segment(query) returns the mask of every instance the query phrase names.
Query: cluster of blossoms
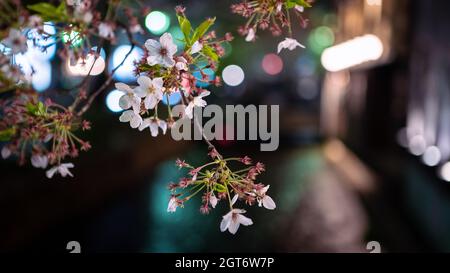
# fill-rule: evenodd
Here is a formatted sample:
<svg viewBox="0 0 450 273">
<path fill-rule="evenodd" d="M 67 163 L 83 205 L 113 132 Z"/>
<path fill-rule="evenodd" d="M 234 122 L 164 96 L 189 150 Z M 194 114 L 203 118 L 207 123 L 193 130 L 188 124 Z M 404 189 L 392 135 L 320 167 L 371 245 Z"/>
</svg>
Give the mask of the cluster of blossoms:
<svg viewBox="0 0 450 273">
<path fill-rule="evenodd" d="M 68 175 L 72 176 L 70 170 L 74 165 L 71 163 L 62 163 L 68 157 L 77 157 L 80 150 L 85 151 L 89 150 L 91 146 L 88 142 L 82 140 L 74 134 L 79 129 L 86 130 L 90 130 L 90 123 L 77 117 L 68 109 L 61 105 L 55 103 L 48 99 L 44 103 L 38 100 L 37 95 L 19 95 L 13 99 L 2 100 L 0 106 L 2 119 L 0 121 L 0 140 L 9 142 L 1 149 L 1 155 L 3 159 L 9 158 L 11 156 L 16 156 L 21 164 L 25 164 L 26 160 L 26 154 L 31 153 L 30 163 L 37 168 L 48 169 L 46 173 L 48 178 L 52 178 L 56 172 L 64 177 Z"/>
<path fill-rule="evenodd" d="M 116 26 L 112 21 L 119 12 L 123 12 L 124 16 L 129 21 L 121 27 L 130 34 L 143 31 L 132 9 L 125 7 L 116 7 L 117 1 L 108 1 L 108 11 L 102 20 L 100 12 L 95 10 L 98 1 L 84 0 L 72 0 L 62 1 L 57 5 L 45 2 L 38 3 L 24 7 L 19 0 L 5 0 L 0 5 L 0 69 L 0 93 L 11 91 L 0 99 L 0 141 L 6 142 L 1 151 L 1 155 L 3 159 L 16 157 L 21 165 L 29 161 L 36 168 L 47 169 L 46 176 L 51 179 L 57 172 L 64 177 L 73 175 L 69 169 L 75 166 L 71 163 L 63 162 L 68 158 L 76 158 L 80 151 L 86 151 L 90 149 L 90 144 L 74 134 L 79 130 L 88 130 L 91 126 L 88 121 L 83 120 L 82 115 L 88 108 L 93 99 L 88 94 L 86 77 L 82 85 L 78 86 L 75 99 L 71 105 L 67 106 L 56 103 L 47 98 L 44 93 L 38 93 L 32 89 L 30 83 L 31 75 L 25 75 L 21 66 L 16 63 L 16 55 L 27 53 L 30 45 L 44 52 L 51 46 L 56 44 L 62 46 L 58 52 L 61 59 L 68 60 L 72 63 L 85 60 L 90 54 L 97 54 L 104 42 L 114 43 Z M 45 31 L 46 24 L 52 25 L 55 30 L 52 34 Z M 97 46 L 97 50 L 93 50 L 93 41 Z M 146 7 L 141 12 L 149 12 Z M 107 83 L 101 89 L 106 89 Z"/>
<path fill-rule="evenodd" d="M 92 49 L 97 44 L 101 45 L 106 41 L 112 44 L 116 43 L 116 37 L 115 32 L 119 26 L 123 29 L 131 34 L 140 33 L 144 33 L 143 29 L 138 21 L 136 12 L 130 8 L 119 5 L 119 1 L 112 0 L 108 1 L 108 8 L 106 13 L 102 18 L 102 14 L 95 8 L 103 1 L 83 0 L 68 0 L 61 1 L 59 5 L 55 6 L 49 3 L 44 2 L 26 6 L 31 11 L 37 13 L 36 17 L 40 18 L 41 22 L 54 22 L 53 26 L 56 28 L 56 33 L 52 34 L 44 33 L 55 40 L 55 43 L 61 42 L 63 48 L 59 51 L 59 55 L 63 58 L 69 60 L 72 66 L 76 63 L 85 61 L 89 56 L 93 54 Z M 140 12 L 142 15 L 148 13 L 149 8 L 143 8 Z M 119 14 L 122 18 L 126 19 L 126 23 L 117 19 Z M 45 50 L 51 44 L 41 48 Z"/>
<path fill-rule="evenodd" d="M 0 6 L 0 14 L 3 14 L 0 18 L 0 40 L 3 47 L 0 48 L 0 93 L 6 92 L 16 89 L 19 85 L 24 86 L 28 84 L 24 74 L 18 65 L 14 61 L 13 56 L 16 54 L 25 53 L 28 49 L 27 41 L 31 35 L 31 30 L 42 31 L 43 25 L 42 19 L 36 15 L 30 15 L 28 11 L 22 8 L 19 1 L 14 1 L 4 0 Z"/>
<path fill-rule="evenodd" d="M 221 44 L 225 42 L 229 42 L 234 38 L 228 32 L 223 38 L 217 39 L 215 31 L 208 31 L 216 19 L 207 19 L 194 29 L 184 13 L 184 8 L 177 7 L 178 20 L 183 33 L 184 50 L 179 54 L 177 54 L 178 49 L 170 33 L 164 33 L 158 40 L 150 39 L 145 42 L 145 55 L 136 65 L 136 72 L 139 76 L 137 80 L 138 86 L 131 87 L 123 83 L 116 83 L 116 88 L 124 93 L 118 103 L 124 111 L 118 120 L 129 123 L 132 128 L 142 130 L 149 128 L 152 136 L 157 136 L 160 128 L 164 134 L 167 129 L 172 127 L 177 118 L 193 118 L 193 111 L 195 107 L 203 107 L 208 104 L 203 98 L 209 95 L 210 91 L 198 87 L 198 82 L 204 83 L 208 85 L 212 84 L 217 86 L 221 84 L 221 79 L 217 75 L 213 80 L 205 73 L 205 69 L 216 70 L 219 59 L 225 52 Z M 177 116 L 172 115 L 172 105 L 167 105 L 167 119 L 161 119 L 158 114 L 158 105 L 165 97 L 168 101 L 169 96 L 177 92 L 181 95 L 184 108 L 184 112 Z M 196 78 L 193 73 L 199 73 L 200 77 Z"/>
<path fill-rule="evenodd" d="M 176 7 L 177 18 L 183 35 L 181 41 L 184 45 L 183 50 L 179 50 L 170 33 L 164 33 L 158 40 L 149 39 L 141 46 L 132 36 L 137 33 L 145 34 L 137 18 L 149 14 L 149 8 L 143 6 L 137 11 L 126 6 L 126 1 L 114 0 L 103 1 L 85 0 L 68 0 L 37 3 L 24 7 L 19 0 L 1 0 L 0 7 L 0 93 L 11 91 L 0 98 L 0 141 L 5 142 L 1 150 L 2 158 L 17 158 L 21 165 L 30 162 L 32 166 L 46 170 L 46 177 L 51 178 L 58 174 L 64 177 L 72 176 L 71 169 L 75 166 L 66 159 L 78 157 L 79 151 L 88 151 L 91 145 L 77 136 L 77 132 L 91 129 L 91 124 L 82 118 L 96 97 L 113 83 L 113 75 L 136 46 L 140 47 L 145 53 L 141 60 L 135 63 L 137 86 L 130 86 L 124 83 L 115 83 L 116 88 L 124 92 L 118 103 L 124 111 L 118 120 L 129 123 L 132 128 L 142 131 L 149 128 L 152 136 L 157 136 L 161 130 L 164 135 L 179 119 L 192 119 L 195 107 L 204 107 L 208 104 L 205 99 L 211 92 L 199 86 L 221 85 L 221 77 L 210 78 L 206 70 L 216 71 L 221 57 L 225 54 L 223 43 L 233 41 L 233 36 L 228 32 L 221 39 L 210 29 L 216 18 L 209 18 L 194 28 L 185 14 L 185 7 Z M 178 167 L 188 170 L 188 177 L 181 179 L 178 184 L 170 184 L 171 195 L 167 211 L 173 212 L 194 196 L 202 192 L 201 213 L 206 214 L 221 200 L 227 200 L 231 211 L 223 216 L 220 229 L 235 234 L 241 224 L 247 226 L 253 224 L 251 219 L 243 215 L 245 210 L 233 207 L 239 199 L 249 206 L 256 204 L 272 210 L 277 206 L 267 192 L 270 187 L 256 182 L 256 177 L 266 169 L 262 163 L 253 164 L 249 157 L 225 159 L 205 137 L 212 162 L 194 168 L 183 161 L 177 160 Z M 30 78 L 15 61 L 15 56 L 26 53 L 31 41 L 33 46 L 43 51 L 54 45 L 59 45 L 58 56 L 72 65 L 90 63 L 90 70 L 95 64 L 87 61 L 91 57 L 98 58 L 105 44 L 115 44 L 117 29 L 125 31 L 132 48 L 119 65 L 106 74 L 106 80 L 97 90 L 89 92 L 90 71 L 80 84 L 72 88 L 73 102 L 69 105 L 62 105 L 47 98 L 45 93 L 37 93 L 28 82 Z M 294 11 L 303 26 L 307 23 L 300 13 L 311 4 L 309 0 L 255 0 L 233 5 L 232 11 L 249 19 L 247 24 L 239 29 L 239 33 L 246 36 L 246 41 L 255 41 L 257 29 L 270 29 L 274 35 L 281 35 L 283 27 L 288 29 L 289 37 L 279 44 L 278 52 L 285 48 L 292 50 L 303 46 L 292 38 L 292 22 L 289 14 Z M 175 114 L 171 105 L 167 102 L 167 115 L 161 116 L 160 102 L 176 93 L 180 94 L 183 111 Z M 46 33 L 46 24 L 53 25 L 55 32 Z M 106 13 L 99 12 L 97 6 L 107 6 Z M 242 167 L 233 171 L 235 165 Z M 47 40 L 52 42 L 40 43 Z"/>
<path fill-rule="evenodd" d="M 273 36 L 279 36 L 283 34 L 283 29 L 287 29 L 288 36 L 278 44 L 278 54 L 284 49 L 293 50 L 298 47 L 305 47 L 293 38 L 293 33 L 292 29 L 293 25 L 293 21 L 290 16 L 292 12 L 297 18 L 300 26 L 306 27 L 308 20 L 303 17 L 302 14 L 305 8 L 311 7 L 311 0 L 254 0 L 252 1 L 245 1 L 231 6 L 232 12 L 247 18 L 247 22 L 245 25 L 238 27 L 238 31 L 243 37 L 244 35 L 247 42 L 252 42 L 256 40 L 258 29 L 263 30 L 269 29 Z"/>
<path fill-rule="evenodd" d="M 257 204 L 261 207 L 271 210 L 275 209 L 276 205 L 272 198 L 266 194 L 270 186 L 255 182 L 258 175 L 265 171 L 265 165 L 259 162 L 253 165 L 250 157 L 222 159 L 215 149 L 212 149 L 209 154 L 214 161 L 195 168 L 182 160 L 177 160 L 176 164 L 181 169 L 186 169 L 188 173 L 188 177 L 184 177 L 177 183 L 172 183 L 168 186 L 171 193 L 167 211 L 170 212 L 175 212 L 178 207 L 183 207 L 185 203 L 198 194 L 202 194 L 200 210 L 201 214 L 208 214 L 210 210 L 216 208 L 217 204 L 222 200 L 228 204 L 230 211 L 224 215 L 220 224 L 220 230 L 223 232 L 227 230 L 232 234 L 236 233 L 240 225 L 248 226 L 254 224 L 251 219 L 243 215 L 247 211 L 235 207 L 236 202 L 239 200 L 250 206 Z M 243 165 L 244 167 L 234 171 L 229 166 L 233 164 Z"/>
</svg>

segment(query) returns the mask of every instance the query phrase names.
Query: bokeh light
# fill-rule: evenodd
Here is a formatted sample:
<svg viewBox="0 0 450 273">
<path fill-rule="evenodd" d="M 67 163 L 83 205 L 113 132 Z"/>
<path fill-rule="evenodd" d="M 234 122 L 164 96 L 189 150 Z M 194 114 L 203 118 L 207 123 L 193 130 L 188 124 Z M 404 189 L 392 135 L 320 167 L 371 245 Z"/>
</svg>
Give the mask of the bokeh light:
<svg viewBox="0 0 450 273">
<path fill-rule="evenodd" d="M 102 47 L 100 50 L 100 55 L 105 61 L 106 59 L 106 53 L 104 49 Z M 98 51 L 97 50 L 97 46 L 95 46 L 90 49 L 94 52 Z"/>
<path fill-rule="evenodd" d="M 150 32 L 156 35 L 162 34 L 163 33 L 169 28 L 170 24 L 170 19 L 167 15 L 160 11 L 151 11 L 146 17 L 145 21 L 145 25 Z"/>
<path fill-rule="evenodd" d="M 50 61 L 35 59 L 26 54 L 25 55 L 21 54 L 17 54 L 14 58 L 16 64 L 20 66 L 22 71 L 24 74 L 26 80 L 32 84 L 33 88 L 35 88 L 37 92 L 42 92 L 49 88 L 51 84 L 52 78 L 52 71 Z"/>
<path fill-rule="evenodd" d="M 198 70 L 192 73 L 192 75 L 197 79 L 196 84 L 197 87 L 204 88 L 209 86 L 211 84 L 203 80 L 202 73 Z M 208 80 L 211 81 L 215 78 L 215 71 L 210 68 L 201 68 L 203 73 L 204 74 L 206 75 Z"/>
<path fill-rule="evenodd" d="M 167 104 L 172 105 L 176 105 L 180 103 L 182 98 L 180 92 L 175 92 L 171 94 L 170 93 L 168 100 L 166 95 L 163 96 L 163 98 L 162 102 L 167 105 Z"/>
<path fill-rule="evenodd" d="M 174 43 L 177 45 L 178 50 L 180 50 L 184 49 L 185 43 L 184 45 L 183 38 L 184 38 L 183 34 L 181 30 L 178 26 L 173 26 L 175 27 L 170 28 L 169 32 L 170 32 L 173 38 Z"/>
<path fill-rule="evenodd" d="M 122 66 L 118 68 L 113 76 L 114 79 L 126 82 L 131 82 L 136 80 L 134 73 L 134 62 L 140 59 L 143 55 L 142 49 L 135 47 L 131 53 L 124 62 Z M 110 64 L 108 68 L 110 72 L 121 63 L 132 47 L 129 45 L 121 45 L 115 49 L 110 60 Z"/>
<path fill-rule="evenodd" d="M 325 49 L 333 45 L 335 40 L 335 38 L 334 33 L 332 29 L 326 26 L 322 26 L 313 30 L 310 35 L 308 39 L 309 46 L 313 52 L 317 54 L 321 54 Z"/>
<path fill-rule="evenodd" d="M 426 148 L 426 141 L 424 137 L 420 135 L 415 135 L 417 136 L 412 137 L 409 142 L 409 149 L 412 154 L 418 156 L 422 155 L 425 152 Z"/>
<path fill-rule="evenodd" d="M 63 43 L 71 42 L 71 46 L 73 47 L 77 47 L 81 45 L 83 41 L 83 38 L 81 37 L 79 32 L 75 31 L 71 31 L 70 33 L 66 32 L 63 32 L 62 35 L 62 39 Z"/>
<path fill-rule="evenodd" d="M 51 60 L 55 56 L 57 48 L 54 37 L 45 37 L 38 33 L 36 29 L 32 29 L 28 34 L 29 40 L 27 40 L 28 50 L 25 54 L 32 59 L 38 59 L 44 61 Z M 53 24 L 49 22 L 45 22 L 43 28 L 44 32 L 50 35 L 56 34 L 56 30 Z M 42 47 L 46 47 L 43 52 Z"/>
<path fill-rule="evenodd" d="M 282 59 L 277 55 L 272 53 L 265 55 L 262 61 L 262 67 L 265 72 L 270 75 L 276 75 L 280 73 L 283 69 L 284 64 L 283 63 Z"/>
<path fill-rule="evenodd" d="M 433 167 L 438 165 L 441 159 L 441 153 L 437 146 L 430 146 L 432 147 L 428 147 L 423 155 L 422 159 L 424 163 L 428 166 Z"/>
<path fill-rule="evenodd" d="M 374 35 L 364 35 L 366 36 L 359 37 L 329 48 L 324 51 L 321 58 L 322 64 L 324 68 L 331 72 L 335 72 L 350 68 L 364 63 L 370 61 L 378 60 L 382 57 L 384 50 L 381 39 Z"/>
<path fill-rule="evenodd" d="M 444 164 L 440 169 L 440 175 L 442 179 L 448 182 L 450 182 L 450 162 L 448 162 Z"/>
<path fill-rule="evenodd" d="M 85 76 L 89 74 L 93 76 L 99 75 L 100 74 L 104 71 L 105 67 L 105 62 L 104 58 L 100 56 L 96 59 L 94 55 L 92 54 L 88 54 L 85 60 L 84 60 L 80 58 L 75 65 L 70 65 L 70 60 L 67 60 L 67 68 L 69 73 L 73 75 L 80 76 Z"/>
<path fill-rule="evenodd" d="M 124 110 L 119 106 L 119 101 L 122 96 L 123 96 L 124 92 L 117 90 L 111 90 L 106 97 L 106 104 L 109 110 L 113 112 L 120 112 Z"/>
<path fill-rule="evenodd" d="M 238 86 L 243 82 L 245 78 L 245 74 L 242 68 L 236 65 L 229 65 L 223 70 L 222 75 L 223 80 L 227 85 L 232 86 Z"/>
<path fill-rule="evenodd" d="M 300 57 L 297 62 L 297 66 L 296 66 L 298 74 L 303 77 L 310 77 L 314 75 L 316 71 L 317 65 L 317 61 L 310 55 L 305 54 Z"/>
</svg>

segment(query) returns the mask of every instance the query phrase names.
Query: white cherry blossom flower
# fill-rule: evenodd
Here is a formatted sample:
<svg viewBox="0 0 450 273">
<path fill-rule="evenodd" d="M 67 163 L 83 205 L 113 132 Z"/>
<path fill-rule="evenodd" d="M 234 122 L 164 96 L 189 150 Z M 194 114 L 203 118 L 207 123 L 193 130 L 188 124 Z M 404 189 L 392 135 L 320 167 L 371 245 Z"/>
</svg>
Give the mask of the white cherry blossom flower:
<svg viewBox="0 0 450 273">
<path fill-rule="evenodd" d="M 124 92 L 125 94 L 119 98 L 119 105 L 123 110 L 127 110 L 132 107 L 135 112 L 139 113 L 140 110 L 141 100 L 136 94 L 135 90 L 126 84 L 122 83 L 116 83 L 115 86 L 118 90 Z"/>
<path fill-rule="evenodd" d="M 167 212 L 176 212 L 176 210 L 179 205 L 177 198 L 174 196 L 172 196 L 169 201 L 168 205 Z"/>
<path fill-rule="evenodd" d="M 63 163 L 59 165 L 54 167 L 53 167 L 46 172 L 46 175 L 49 179 L 53 177 L 55 173 L 59 173 L 62 177 L 66 177 L 68 175 L 73 178 L 73 174 L 70 172 L 69 168 L 73 168 L 75 166 L 71 163 Z"/>
<path fill-rule="evenodd" d="M 185 109 L 185 113 L 188 118 L 192 120 L 193 116 L 194 107 L 204 107 L 208 104 L 207 103 L 204 99 L 203 101 L 203 97 L 210 95 L 210 93 L 209 91 L 205 91 L 201 93 L 191 101 Z"/>
<path fill-rule="evenodd" d="M 82 13 L 80 16 L 82 20 L 83 21 L 87 24 L 88 24 L 92 21 L 93 17 L 93 16 L 92 12 L 89 11 Z"/>
<path fill-rule="evenodd" d="M 256 37 L 255 32 L 256 31 L 252 28 L 250 28 L 247 35 L 245 39 L 245 41 L 250 42 L 254 41 Z"/>
<path fill-rule="evenodd" d="M 48 157 L 44 155 L 36 155 L 38 154 L 31 156 L 31 162 L 33 167 L 38 168 L 46 169 L 48 164 Z"/>
<path fill-rule="evenodd" d="M 298 47 L 305 48 L 305 46 L 301 44 L 296 40 L 291 38 L 285 38 L 285 40 L 279 43 L 278 46 L 278 54 L 284 49 L 288 49 L 292 51 L 293 50 Z"/>
<path fill-rule="evenodd" d="M 280 1 L 277 5 L 276 10 L 277 8 L 277 12 L 281 12 L 283 5 L 282 1 L 281 3 Z"/>
<path fill-rule="evenodd" d="M 145 98 L 144 103 L 146 109 L 154 109 L 158 103 L 162 100 L 163 96 L 163 78 L 159 77 L 154 79 L 153 80 L 146 76 L 140 76 L 137 81 L 139 86 L 135 88 L 136 95 L 141 98 Z"/>
<path fill-rule="evenodd" d="M 128 123 L 129 121 L 131 128 L 133 128 L 134 129 L 139 127 L 142 123 L 143 122 L 142 118 L 139 114 L 132 110 L 128 110 L 123 112 L 119 119 L 120 122 Z"/>
<path fill-rule="evenodd" d="M 4 146 L 1 151 L 1 155 L 3 159 L 7 159 L 11 154 L 11 150 L 6 146 Z"/>
<path fill-rule="evenodd" d="M 230 212 L 223 216 L 223 218 L 220 225 L 220 230 L 223 232 L 227 230 L 232 234 L 236 233 L 240 225 L 248 226 L 253 224 L 253 221 L 249 218 L 243 215 L 242 214 L 246 212 L 245 210 L 241 209 L 232 209 Z"/>
<path fill-rule="evenodd" d="M 182 71 L 186 71 L 188 70 L 187 61 L 184 57 L 178 57 L 177 60 L 175 67 L 178 69 L 176 70 Z"/>
<path fill-rule="evenodd" d="M 165 121 L 155 118 L 148 118 L 143 120 L 141 125 L 139 126 L 139 130 L 142 131 L 148 127 L 150 130 L 152 136 L 154 137 L 158 136 L 160 127 L 164 135 L 165 133 L 166 135 L 167 128 L 167 124 Z"/>
<path fill-rule="evenodd" d="M 276 205 L 272 198 L 266 194 L 270 186 L 271 185 L 267 185 L 267 186 L 263 188 L 258 192 L 258 196 L 257 199 L 259 207 L 264 206 L 266 209 L 273 210 L 276 208 Z"/>
<path fill-rule="evenodd" d="M 113 26 L 109 23 L 101 22 L 98 26 L 99 36 L 110 40 L 114 39 L 115 37 Z"/>
<path fill-rule="evenodd" d="M 2 43 L 7 47 L 11 49 L 12 54 L 25 53 L 27 50 L 27 38 L 23 35 L 21 31 L 17 29 L 11 28 L 9 32 L 9 33 L 8 37 L 3 40 Z"/>
<path fill-rule="evenodd" d="M 43 21 L 41 17 L 37 15 L 33 15 L 28 18 L 28 26 L 31 28 L 42 29 L 43 27 Z"/>
<path fill-rule="evenodd" d="M 215 208 L 218 202 L 218 198 L 215 196 L 213 192 L 212 191 L 209 199 L 210 205 L 211 203 L 212 208 Z"/>
<path fill-rule="evenodd" d="M 203 45 L 198 41 L 196 41 L 192 46 L 190 52 L 191 54 L 195 54 L 201 51 L 203 47 Z"/>
<path fill-rule="evenodd" d="M 299 12 L 304 12 L 304 7 L 300 5 L 295 5 L 295 9 Z"/>
<path fill-rule="evenodd" d="M 175 64 L 173 57 L 177 51 L 177 47 L 173 40 L 173 39 L 170 33 L 164 33 L 160 38 L 159 42 L 153 39 L 149 39 L 145 42 L 145 46 L 148 51 L 149 55 L 147 59 L 148 64 L 152 66 L 158 64 L 162 65 L 166 67 L 173 67 Z"/>
<path fill-rule="evenodd" d="M 20 81 L 26 81 L 25 77 L 19 66 L 8 64 L 3 64 L 5 65 L 1 66 L 0 70 L 4 77 L 9 79 L 10 80 L 15 83 L 17 83 Z"/>
</svg>

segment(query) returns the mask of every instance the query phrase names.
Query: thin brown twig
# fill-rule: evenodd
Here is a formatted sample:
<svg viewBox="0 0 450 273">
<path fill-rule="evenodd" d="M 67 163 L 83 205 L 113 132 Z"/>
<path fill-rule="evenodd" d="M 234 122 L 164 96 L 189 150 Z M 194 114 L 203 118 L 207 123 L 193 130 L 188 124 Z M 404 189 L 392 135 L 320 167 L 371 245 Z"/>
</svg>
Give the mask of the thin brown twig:
<svg viewBox="0 0 450 273">
<path fill-rule="evenodd" d="M 126 60 L 131 54 L 135 47 L 135 46 L 133 43 L 129 51 L 121 62 L 120 64 L 119 64 L 112 70 L 107 79 L 102 85 L 99 89 L 98 89 L 91 95 L 90 96 L 87 102 L 77 114 L 77 116 L 81 116 L 89 109 L 96 97 L 108 87 L 111 82 L 112 82 L 114 73 L 124 64 Z"/>
</svg>

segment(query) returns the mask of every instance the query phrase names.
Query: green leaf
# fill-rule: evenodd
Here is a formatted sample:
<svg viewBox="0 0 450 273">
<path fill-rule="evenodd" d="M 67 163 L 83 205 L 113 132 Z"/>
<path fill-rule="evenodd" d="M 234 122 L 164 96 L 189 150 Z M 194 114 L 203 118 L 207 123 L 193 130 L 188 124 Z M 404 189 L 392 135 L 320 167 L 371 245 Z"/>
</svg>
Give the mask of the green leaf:
<svg viewBox="0 0 450 273">
<path fill-rule="evenodd" d="M 210 58 L 214 61 L 217 62 L 219 61 L 219 57 L 217 53 L 215 52 L 213 48 L 208 45 L 204 45 L 202 49 L 203 54 L 204 54 Z"/>
<path fill-rule="evenodd" d="M 312 7 L 309 3 L 304 0 L 290 0 L 286 3 L 286 7 L 289 9 L 293 8 L 297 5 L 304 6 L 302 7 L 308 8 Z"/>
<path fill-rule="evenodd" d="M 178 16 L 179 25 L 182 32 L 184 36 L 186 44 L 191 45 L 190 42 L 190 37 L 191 29 L 192 29 L 190 21 L 185 17 L 183 16 Z"/>
<path fill-rule="evenodd" d="M 9 141 L 14 134 L 16 133 L 16 129 L 14 127 L 3 130 L 0 130 L 0 141 Z"/>
<path fill-rule="evenodd" d="M 35 115 L 33 114 L 35 114 L 37 110 L 37 106 L 36 106 L 33 104 L 29 102 L 29 103 L 26 104 L 27 111 L 31 114 Z"/>
<path fill-rule="evenodd" d="M 43 2 L 27 6 L 28 9 L 37 13 L 46 21 L 54 21 L 63 22 L 67 20 L 67 15 L 65 3 L 63 0 L 62 2 L 58 7 L 54 6 L 51 4 Z"/>
<path fill-rule="evenodd" d="M 35 105 L 29 102 L 29 103 L 26 104 L 27 111 L 31 114 L 37 116 L 42 116 L 46 115 L 47 111 L 47 110 L 45 106 L 42 102 L 37 102 L 39 103 Z"/>
<path fill-rule="evenodd" d="M 195 29 L 194 34 L 192 40 L 193 42 L 197 41 L 206 34 L 206 33 L 212 25 L 214 25 L 216 19 L 215 17 L 213 18 L 209 18 L 203 22 Z"/>
<path fill-rule="evenodd" d="M 58 6 L 56 10 L 57 10 L 58 13 L 62 14 L 66 14 L 66 6 L 65 1 L 62 1 L 59 6 Z"/>
<path fill-rule="evenodd" d="M 220 192 L 225 192 L 227 191 L 227 187 L 223 186 L 225 185 L 219 184 L 216 183 L 214 186 L 215 191 Z"/>
</svg>

